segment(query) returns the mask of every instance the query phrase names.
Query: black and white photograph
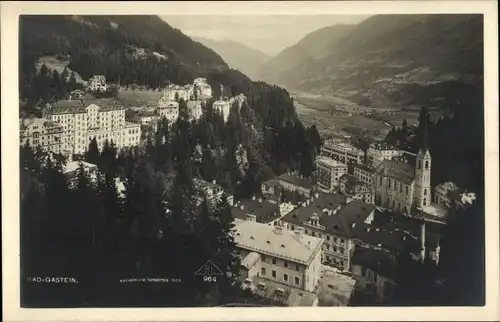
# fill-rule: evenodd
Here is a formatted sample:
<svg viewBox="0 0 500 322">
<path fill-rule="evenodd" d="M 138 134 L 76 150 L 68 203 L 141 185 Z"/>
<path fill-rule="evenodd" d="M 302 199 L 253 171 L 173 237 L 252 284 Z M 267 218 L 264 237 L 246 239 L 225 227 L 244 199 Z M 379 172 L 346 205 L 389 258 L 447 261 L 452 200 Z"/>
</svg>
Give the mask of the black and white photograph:
<svg viewBox="0 0 500 322">
<path fill-rule="evenodd" d="M 2 168 L 2 174 L 19 183 L 18 202 L 18 230 L 19 250 L 14 265 L 19 267 L 19 307 L 25 309 L 154 308 L 186 308 L 385 307 L 484 307 L 487 302 L 486 207 L 493 201 L 498 224 L 498 199 L 487 192 L 485 163 L 492 151 L 498 166 L 498 148 L 486 150 L 486 109 L 499 109 L 485 104 L 485 33 L 489 26 L 483 13 L 437 13 L 319 12 L 315 14 L 252 13 L 224 14 L 176 13 L 158 8 L 150 13 L 82 14 L 75 12 L 32 14 L 24 11 L 17 18 L 17 81 L 11 77 L 11 96 L 17 92 L 18 103 L 7 107 L 18 112 L 17 132 L 1 133 L 19 139 L 1 154 L 19 154 L 18 170 Z M 493 183 L 498 194 L 498 169 Z"/>
</svg>

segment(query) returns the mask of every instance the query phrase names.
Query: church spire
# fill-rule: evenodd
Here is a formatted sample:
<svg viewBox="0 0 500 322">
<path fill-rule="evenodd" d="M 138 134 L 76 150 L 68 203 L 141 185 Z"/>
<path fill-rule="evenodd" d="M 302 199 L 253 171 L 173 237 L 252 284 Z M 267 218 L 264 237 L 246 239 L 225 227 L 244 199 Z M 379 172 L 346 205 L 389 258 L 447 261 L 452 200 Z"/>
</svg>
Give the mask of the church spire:
<svg viewBox="0 0 500 322">
<path fill-rule="evenodd" d="M 428 127 L 429 119 L 428 114 L 426 113 L 423 119 L 421 131 L 421 147 L 420 149 L 424 152 L 428 151 L 429 149 L 429 135 L 428 131 L 429 131 Z"/>
</svg>

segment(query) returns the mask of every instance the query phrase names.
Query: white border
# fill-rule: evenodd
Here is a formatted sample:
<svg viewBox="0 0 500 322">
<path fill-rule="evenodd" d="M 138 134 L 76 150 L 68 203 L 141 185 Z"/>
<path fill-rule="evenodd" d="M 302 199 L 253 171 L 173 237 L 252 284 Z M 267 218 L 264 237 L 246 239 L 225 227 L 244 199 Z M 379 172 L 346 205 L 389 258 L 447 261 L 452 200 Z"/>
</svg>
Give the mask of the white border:
<svg viewBox="0 0 500 322">
<path fill-rule="evenodd" d="M 458 321 L 473 320 L 499 320 L 499 247 L 498 230 L 499 224 L 498 191 L 498 32 L 497 1 L 458 1 L 362 1 L 298 2 L 279 1 L 273 2 L 231 2 L 227 1 L 201 2 L 1 2 L 2 94 L 2 235 L 3 257 L 3 303 L 4 321 L 53 321 L 57 320 L 92 321 L 149 321 L 250 320 L 398 320 L 454 320 Z M 210 308 L 184 309 L 176 308 L 154 309 L 20 309 L 19 304 L 19 201 L 18 158 L 18 47 L 17 42 L 19 14 L 134 14 L 225 15 L 282 14 L 293 15 L 316 14 L 351 14 L 412 13 L 484 13 L 485 39 L 485 124 L 486 222 L 487 257 L 486 262 L 486 284 L 487 302 L 485 308 L 329 308 L 325 307 L 307 308 Z"/>
</svg>

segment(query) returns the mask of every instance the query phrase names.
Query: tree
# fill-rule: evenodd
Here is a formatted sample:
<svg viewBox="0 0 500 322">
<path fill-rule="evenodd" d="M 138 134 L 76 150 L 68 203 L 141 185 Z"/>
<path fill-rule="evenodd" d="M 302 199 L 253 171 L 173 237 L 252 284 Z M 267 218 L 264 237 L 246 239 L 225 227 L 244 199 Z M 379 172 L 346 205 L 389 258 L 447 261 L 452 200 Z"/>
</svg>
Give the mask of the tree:
<svg viewBox="0 0 500 322">
<path fill-rule="evenodd" d="M 451 215 L 443 237 L 440 264 L 440 268 L 444 279 L 445 293 L 443 305 L 464 306 L 471 306 L 484 305 L 485 301 L 485 214 L 484 195 L 481 192 L 476 194 L 477 198 L 474 204 L 465 207 L 461 206 L 453 207 L 456 210 Z"/>
<path fill-rule="evenodd" d="M 206 147 L 203 151 L 202 161 L 201 168 L 200 172 L 203 179 L 210 181 L 214 180 L 217 176 L 218 169 L 211 150 L 207 148 Z"/>
<path fill-rule="evenodd" d="M 85 153 L 85 160 L 90 163 L 98 165 L 100 164 L 100 156 L 99 149 L 97 143 L 96 137 L 95 137 L 90 141 L 88 149 Z"/>
</svg>

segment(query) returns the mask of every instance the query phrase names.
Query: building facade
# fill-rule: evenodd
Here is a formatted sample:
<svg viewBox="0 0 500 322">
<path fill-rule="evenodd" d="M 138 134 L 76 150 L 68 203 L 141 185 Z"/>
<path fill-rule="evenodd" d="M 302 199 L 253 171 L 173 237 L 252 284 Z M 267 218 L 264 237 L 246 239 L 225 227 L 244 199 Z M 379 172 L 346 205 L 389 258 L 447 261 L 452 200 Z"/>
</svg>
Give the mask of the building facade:
<svg viewBox="0 0 500 322">
<path fill-rule="evenodd" d="M 343 174 L 347 173 L 347 165 L 338 161 L 334 160 L 333 158 L 322 156 L 318 156 L 316 160 L 316 170 L 317 184 L 319 189 L 326 192 L 333 192 L 339 188 L 340 178 Z"/>
<path fill-rule="evenodd" d="M 203 114 L 202 105 L 201 101 L 197 100 L 196 101 L 192 100 L 187 102 L 187 107 L 190 119 L 195 120 L 199 120 Z"/>
<path fill-rule="evenodd" d="M 391 160 L 395 157 L 400 157 L 403 155 L 404 151 L 398 149 L 392 146 L 385 143 L 375 143 L 370 145 L 367 151 L 367 165 L 374 167 L 376 167 L 384 160 Z"/>
<path fill-rule="evenodd" d="M 370 187 L 372 187 L 374 182 L 375 171 L 376 169 L 368 165 L 356 164 L 353 167 L 353 171 L 354 177 L 356 177 L 358 181 Z"/>
<path fill-rule="evenodd" d="M 343 271 L 348 271 L 350 268 L 350 260 L 355 246 L 353 230 L 357 222 L 364 223 L 369 223 L 373 220 L 375 208 L 371 205 L 367 204 L 360 200 L 353 200 L 348 203 L 344 195 L 334 194 L 316 193 L 314 197 L 300 205 L 300 206 L 282 218 L 282 226 L 293 231 L 297 231 L 315 237 L 319 237 L 323 239 L 323 243 L 322 250 L 323 254 L 322 259 L 323 263 L 337 268 Z"/>
<path fill-rule="evenodd" d="M 325 142 L 321 148 L 320 154 L 324 156 L 328 157 L 346 164 L 348 163 L 359 164 L 364 164 L 365 153 L 360 149 L 356 147 L 351 144 L 341 141 L 334 140 L 330 140 Z"/>
<path fill-rule="evenodd" d="M 93 75 L 95 76 L 91 77 L 87 83 L 87 88 L 92 92 L 106 92 L 107 90 L 106 79 L 104 75 Z"/>
<path fill-rule="evenodd" d="M 156 112 L 160 117 L 164 117 L 168 120 L 169 124 L 174 123 L 177 119 L 179 116 L 179 103 L 173 100 L 168 100 L 168 98 L 164 96 L 158 101 L 157 112 Z"/>
<path fill-rule="evenodd" d="M 22 119 L 20 123 L 20 144 L 24 146 L 27 142 L 33 149 L 41 148 L 42 151 L 51 152 L 58 154 L 63 152 L 64 145 L 63 141 L 64 131 L 63 126 L 48 119 L 44 118 L 29 118 L 25 119 Z"/>
<path fill-rule="evenodd" d="M 244 262 L 247 256 L 252 256 L 254 261 L 258 261 L 252 253 L 257 253 L 260 258 L 260 264 L 258 268 L 254 270 L 260 278 L 279 283 L 285 286 L 295 288 L 314 293 L 317 289 L 320 278 L 321 270 L 321 246 L 322 242 L 321 238 L 314 237 L 294 232 L 287 231 L 281 227 L 275 226 L 270 226 L 252 221 L 247 221 L 239 220 L 235 222 L 235 231 L 234 238 L 241 261 Z"/>
<path fill-rule="evenodd" d="M 310 179 L 296 173 L 290 173 L 292 172 L 281 175 L 277 178 L 279 183 L 285 191 L 296 192 L 301 195 L 308 197 L 310 197 L 313 192 L 313 185 Z"/>
<path fill-rule="evenodd" d="M 45 117 L 54 122 L 60 124 L 63 128 L 63 150 L 68 154 L 83 154 L 88 148 L 90 141 L 95 137 L 99 149 L 102 149 L 106 140 L 109 142 L 113 141 L 117 148 L 121 149 L 139 144 L 141 135 L 140 124 L 125 122 L 125 109 L 121 104 L 114 100 L 110 99 L 95 99 L 93 100 L 63 100 L 55 102 L 45 113 Z"/>
<path fill-rule="evenodd" d="M 213 109 L 218 111 L 218 112 L 222 114 L 224 120 L 226 123 L 230 112 L 231 106 L 231 102 L 228 100 L 218 100 L 213 103 Z"/>
</svg>

